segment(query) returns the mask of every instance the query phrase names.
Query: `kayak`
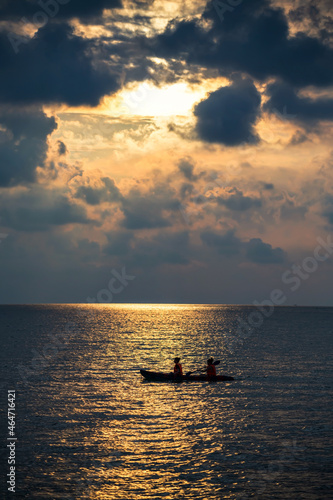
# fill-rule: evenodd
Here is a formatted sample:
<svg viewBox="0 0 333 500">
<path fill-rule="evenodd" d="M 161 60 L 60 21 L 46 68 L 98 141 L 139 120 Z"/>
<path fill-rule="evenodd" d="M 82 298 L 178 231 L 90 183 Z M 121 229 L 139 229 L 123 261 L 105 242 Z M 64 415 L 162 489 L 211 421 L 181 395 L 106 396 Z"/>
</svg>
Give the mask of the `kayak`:
<svg viewBox="0 0 333 500">
<path fill-rule="evenodd" d="M 219 375 L 213 377 L 209 377 L 205 374 L 199 375 L 190 375 L 176 376 L 172 373 L 155 372 L 141 369 L 140 372 L 141 374 L 146 380 L 160 382 L 166 382 L 173 381 L 171 382 L 194 381 L 202 382 L 209 381 L 231 381 L 235 379 L 231 376 Z"/>
</svg>

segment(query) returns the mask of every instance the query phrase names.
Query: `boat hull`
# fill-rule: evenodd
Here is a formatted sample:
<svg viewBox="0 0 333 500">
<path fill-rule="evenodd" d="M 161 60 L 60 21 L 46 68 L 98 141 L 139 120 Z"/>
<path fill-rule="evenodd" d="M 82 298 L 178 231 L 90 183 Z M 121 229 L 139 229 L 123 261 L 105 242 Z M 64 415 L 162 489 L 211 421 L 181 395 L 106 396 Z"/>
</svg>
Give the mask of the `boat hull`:
<svg viewBox="0 0 333 500">
<path fill-rule="evenodd" d="M 141 369 L 140 372 L 141 374 L 146 380 L 160 382 L 181 382 L 186 381 L 205 382 L 209 381 L 212 382 L 231 381 L 235 379 L 231 376 L 219 375 L 213 377 L 209 377 L 205 374 L 199 375 L 190 375 L 176 376 L 172 373 L 155 372 Z"/>
</svg>

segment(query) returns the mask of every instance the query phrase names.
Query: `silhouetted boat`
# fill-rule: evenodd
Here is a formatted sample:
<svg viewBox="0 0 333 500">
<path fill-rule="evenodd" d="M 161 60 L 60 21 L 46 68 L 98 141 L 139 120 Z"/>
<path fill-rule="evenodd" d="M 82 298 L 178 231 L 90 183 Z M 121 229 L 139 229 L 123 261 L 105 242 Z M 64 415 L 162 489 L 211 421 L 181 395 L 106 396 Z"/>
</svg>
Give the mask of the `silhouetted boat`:
<svg viewBox="0 0 333 500">
<path fill-rule="evenodd" d="M 176 376 L 172 373 L 155 372 L 141 369 L 140 372 L 141 374 L 146 380 L 160 382 L 167 382 L 171 381 L 175 382 L 190 381 L 201 381 L 199 382 L 212 381 L 216 382 L 223 381 L 231 381 L 235 379 L 231 376 L 219 375 L 212 377 L 208 378 L 206 374 L 196 375 L 190 375 Z"/>
</svg>

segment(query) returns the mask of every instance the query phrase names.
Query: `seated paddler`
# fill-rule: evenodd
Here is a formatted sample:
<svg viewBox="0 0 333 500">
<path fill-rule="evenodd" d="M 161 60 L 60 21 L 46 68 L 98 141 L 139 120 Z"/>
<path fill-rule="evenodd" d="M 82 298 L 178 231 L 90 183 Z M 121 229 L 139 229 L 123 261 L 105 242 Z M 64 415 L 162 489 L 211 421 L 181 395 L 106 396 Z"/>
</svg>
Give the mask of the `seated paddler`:
<svg viewBox="0 0 333 500">
<path fill-rule="evenodd" d="M 175 357 L 174 360 L 175 365 L 174 366 L 174 375 L 177 376 L 183 376 L 182 365 L 180 363 L 180 359 L 179 357 Z"/>
</svg>

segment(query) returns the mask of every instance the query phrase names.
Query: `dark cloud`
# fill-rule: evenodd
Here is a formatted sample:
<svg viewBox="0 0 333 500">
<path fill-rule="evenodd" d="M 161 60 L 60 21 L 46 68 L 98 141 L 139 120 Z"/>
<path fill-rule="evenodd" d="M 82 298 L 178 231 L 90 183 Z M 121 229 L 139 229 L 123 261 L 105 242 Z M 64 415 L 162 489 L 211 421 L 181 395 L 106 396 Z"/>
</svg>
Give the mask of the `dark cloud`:
<svg viewBox="0 0 333 500">
<path fill-rule="evenodd" d="M 174 192 L 166 186 L 162 185 L 157 185 L 147 193 L 143 193 L 136 189 L 132 189 L 128 195 L 122 201 L 122 209 L 125 217 L 122 224 L 126 228 L 131 230 L 142 229 L 153 229 L 171 226 L 171 221 L 166 212 L 176 212 L 179 208 L 179 202 L 175 197 Z"/>
<path fill-rule="evenodd" d="M 280 248 L 274 248 L 269 244 L 265 243 L 259 238 L 255 238 L 251 239 L 247 242 L 243 241 L 236 237 L 233 230 L 230 230 L 223 234 L 215 233 L 209 230 L 201 233 L 201 240 L 208 246 L 215 248 L 219 254 L 229 257 L 240 254 L 245 255 L 245 258 L 252 262 L 260 264 L 275 264 L 284 262 L 286 257 L 285 252 Z"/>
<path fill-rule="evenodd" d="M 103 57 L 95 41 L 82 38 L 74 34 L 73 28 L 66 24 L 50 23 L 43 28 L 39 29 L 33 38 L 19 47 L 19 52 L 15 54 L 5 32 L 0 32 L 0 50 L 2 54 L 2 63 L 0 71 L 0 101 L 8 103 L 66 103 L 73 106 L 82 105 L 97 106 L 101 97 L 120 89 L 120 76 L 112 72 L 110 64 L 103 63 Z"/>
<path fill-rule="evenodd" d="M 182 183 L 182 185 L 180 187 L 180 196 L 182 200 L 188 196 L 186 195 L 190 195 L 193 193 L 194 189 L 194 188 L 193 184 L 188 183 L 186 182 L 187 183 Z"/>
<path fill-rule="evenodd" d="M 269 99 L 263 106 L 264 110 L 277 115 L 286 120 L 290 120 L 310 125 L 315 124 L 319 121 L 333 121 L 333 99 L 324 97 L 311 98 L 298 95 L 292 87 L 280 82 L 276 82 L 267 86 L 267 92 Z M 303 139 L 303 136 L 298 136 L 298 139 Z"/>
<path fill-rule="evenodd" d="M 179 170 L 184 176 L 184 177 L 190 181 L 194 181 L 198 178 L 197 176 L 193 174 L 194 166 L 188 159 L 181 159 L 177 165 Z"/>
<path fill-rule="evenodd" d="M 82 185 L 77 188 L 75 195 L 75 197 L 84 200 L 87 204 L 92 205 L 98 205 L 103 202 L 110 202 L 110 203 L 118 201 L 122 198 L 121 194 L 114 182 L 114 180 L 106 177 L 100 179 L 102 186 L 100 187 L 93 187 L 90 185 Z"/>
<path fill-rule="evenodd" d="M 122 6 L 121 0 L 36 0 L 1 0 L 0 5 L 0 20 L 17 20 L 23 17 L 27 18 L 29 22 L 37 23 L 41 22 L 42 16 L 37 14 L 41 12 L 51 18 L 56 17 L 62 19 L 78 18 L 84 20 L 91 18 L 97 17 L 102 15 L 105 9 L 109 9 L 118 8 Z"/>
<path fill-rule="evenodd" d="M 263 190 L 273 190 L 274 188 L 274 184 L 270 183 L 263 183 L 265 182 L 261 183 L 261 186 Z"/>
<path fill-rule="evenodd" d="M 61 156 L 65 155 L 68 151 L 66 146 L 63 142 L 59 140 L 57 143 L 58 145 L 58 155 Z"/>
<path fill-rule="evenodd" d="M 177 21 L 169 23 L 164 33 L 161 33 L 151 40 L 147 40 L 147 45 L 150 46 L 151 50 L 161 57 L 170 58 L 179 55 L 191 59 L 196 50 L 201 50 L 202 46 L 207 47 L 209 38 L 207 33 L 205 33 L 195 21 Z M 193 51 L 189 51 L 190 46 Z"/>
<path fill-rule="evenodd" d="M 323 201 L 324 209 L 323 208 L 323 213 L 322 215 L 328 220 L 329 224 L 333 226 L 333 197 L 330 193 L 330 195 L 326 195 Z"/>
<path fill-rule="evenodd" d="M 162 215 L 161 210 L 152 203 L 144 198 L 135 200 L 135 202 L 126 202 L 123 210 L 124 212 L 125 218 L 122 225 L 128 229 L 136 230 L 141 229 L 153 229 L 171 226 L 171 222 L 167 218 Z"/>
<path fill-rule="evenodd" d="M 245 143 L 254 143 L 259 140 L 253 128 L 260 113 L 261 96 L 251 81 L 247 80 L 237 80 L 232 85 L 220 88 L 216 91 L 211 93 L 208 98 L 196 105 L 194 113 L 197 118 L 196 130 L 200 139 L 212 143 L 217 143 L 229 146 L 236 146 Z"/>
<path fill-rule="evenodd" d="M 333 208 L 332 206 L 330 210 L 324 212 L 323 214 L 327 219 L 329 223 L 329 224 L 333 226 Z"/>
<path fill-rule="evenodd" d="M 245 196 L 242 191 L 235 188 L 231 192 L 233 193 L 228 196 L 220 196 L 216 198 L 218 204 L 222 205 L 226 207 L 230 210 L 239 211 L 244 211 L 249 210 L 253 208 L 258 208 L 262 206 L 262 201 L 258 198 L 253 198 L 249 196 Z"/>
<path fill-rule="evenodd" d="M 126 231 L 112 231 L 106 234 L 108 241 L 107 245 L 104 248 L 104 252 L 108 255 L 124 256 L 128 254 L 131 249 L 131 242 L 133 238 L 133 233 Z"/>
<path fill-rule="evenodd" d="M 288 18 L 298 27 L 304 28 L 304 24 L 305 24 L 309 32 L 327 43 L 332 42 L 333 36 L 333 23 L 332 4 L 331 0 L 302 0 L 302 2 L 296 7 L 291 8 L 288 13 Z"/>
<path fill-rule="evenodd" d="M 234 231 L 230 230 L 223 234 L 217 234 L 211 231 L 205 231 L 200 235 L 203 242 L 208 246 L 216 248 L 220 254 L 228 256 L 232 256 L 237 255 L 240 251 L 242 247 L 242 243 L 240 239 L 235 236 Z"/>
<path fill-rule="evenodd" d="M 88 218 L 85 208 L 70 201 L 67 196 L 60 191 L 43 188 L 36 186 L 34 188 L 23 192 L 18 192 L 14 194 L 4 193 L 0 194 L 0 225 L 20 231 L 45 231 L 55 226 L 61 226 L 69 224 L 96 224 L 96 222 Z"/>
<path fill-rule="evenodd" d="M 36 180 L 36 169 L 39 165 L 43 168 L 48 147 L 47 142 L 47 138 L 57 127 L 56 120 L 52 117 L 47 117 L 45 113 L 40 109 L 36 108 L 23 108 L 4 106 L 0 106 L 0 185 L 5 187 L 32 182 Z"/>
<path fill-rule="evenodd" d="M 157 56 L 170 58 L 180 57 L 189 63 L 208 68 L 217 68 L 222 75 L 229 76 L 234 72 L 243 72 L 260 81 L 265 81 L 269 78 L 278 77 L 296 87 L 304 87 L 310 85 L 325 86 L 333 84 L 333 49 L 317 38 L 299 32 L 292 36 L 289 31 L 288 21 L 283 10 L 269 5 L 268 1 L 250 0 L 239 4 L 232 13 L 226 13 L 222 23 L 215 7 L 216 1 L 208 2 L 203 18 L 211 23 L 211 28 L 203 28 L 199 20 L 190 20 L 170 23 L 164 32 L 148 42 L 150 49 Z"/>
<path fill-rule="evenodd" d="M 246 255 L 248 259 L 252 262 L 260 264 L 272 264 L 283 263 L 286 257 L 285 253 L 282 249 L 278 247 L 274 249 L 270 244 L 264 242 L 259 238 L 252 238 L 246 245 Z"/>
<path fill-rule="evenodd" d="M 159 233 L 150 239 L 142 239 L 136 240 L 131 256 L 129 260 L 129 265 L 134 268 L 138 267 L 142 269 L 156 268 L 158 266 L 168 265 L 177 266 L 183 266 L 190 263 L 189 235 L 187 231 L 173 232 L 167 232 L 163 231 L 163 233 Z"/>
<path fill-rule="evenodd" d="M 303 132 L 299 130 L 295 132 L 295 133 L 292 137 L 289 143 L 289 144 L 294 146 L 295 145 L 303 144 L 303 143 L 308 141 L 309 139 L 307 135 Z"/>
<path fill-rule="evenodd" d="M 212 0 L 208 0 L 206 4 L 203 16 L 204 19 L 213 22 L 213 25 L 216 30 L 222 27 L 223 31 L 230 32 L 240 26 L 246 26 L 250 17 L 257 18 L 270 8 L 271 0 L 250 0 L 246 2 L 234 1 L 227 2 Z M 223 9 L 225 12 L 223 19 L 223 27 L 221 24 L 221 16 Z M 229 15 L 232 13 L 237 15 Z M 235 5 L 231 6 L 233 2 Z"/>
</svg>

